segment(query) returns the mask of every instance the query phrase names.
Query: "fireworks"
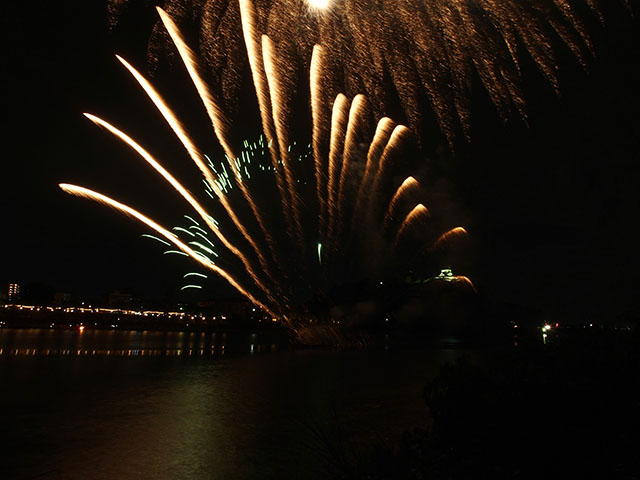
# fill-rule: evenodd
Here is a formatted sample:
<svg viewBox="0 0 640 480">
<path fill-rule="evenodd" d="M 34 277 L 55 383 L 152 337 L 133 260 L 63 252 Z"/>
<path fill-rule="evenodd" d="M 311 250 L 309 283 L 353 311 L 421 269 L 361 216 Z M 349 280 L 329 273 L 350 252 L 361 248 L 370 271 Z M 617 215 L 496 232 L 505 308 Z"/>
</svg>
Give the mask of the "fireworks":
<svg viewBox="0 0 640 480">
<path fill-rule="evenodd" d="M 328 0 L 308 0 L 308 4 L 311 9 L 315 9 L 323 11 L 330 7 L 332 1 Z"/>
<path fill-rule="evenodd" d="M 165 8 L 181 27 L 196 31 L 199 44 L 197 48 L 204 59 L 217 102 L 232 119 L 236 111 L 243 78 L 249 75 L 241 32 L 252 37 L 246 44 L 249 54 L 249 65 L 255 81 L 256 62 L 261 63 L 259 48 L 261 34 L 267 34 L 285 55 L 279 59 L 279 70 L 289 72 L 281 77 L 280 91 L 289 93 L 279 100 L 287 111 L 294 110 L 299 85 L 296 76 L 307 70 L 312 50 L 317 43 L 328 52 L 327 68 L 322 72 L 326 104 L 340 91 L 350 98 L 362 93 L 369 98 L 374 115 L 378 118 L 396 111 L 395 121 L 407 123 L 414 133 L 422 133 L 430 109 L 450 142 L 460 134 L 469 135 L 471 111 L 471 91 L 476 77 L 487 92 L 499 115 L 506 118 L 514 113 L 525 116 L 525 95 L 522 85 L 521 65 L 530 58 L 555 90 L 559 89 L 557 57 L 567 47 L 582 66 L 586 66 L 593 51 L 589 25 L 604 21 L 600 2 L 609 9 L 621 4 L 631 9 L 629 0 L 606 1 L 602 0 L 344 0 L 337 2 L 322 0 L 267 0 L 258 2 L 249 19 L 236 0 L 197 1 L 165 0 Z M 156 66 L 176 56 L 164 28 L 159 23 L 154 29 L 149 42 L 150 61 Z M 113 25 L 125 12 L 129 0 L 110 0 Z M 267 103 L 265 84 L 256 82 L 259 97 Z"/>
<path fill-rule="evenodd" d="M 361 94 L 351 100 L 339 93 L 329 105 L 321 73 L 325 70 L 328 56 L 320 46 L 313 49 L 309 79 L 312 124 L 311 141 L 299 144 L 291 139 L 288 116 L 284 99 L 286 95 L 275 44 L 265 34 L 258 40 L 254 25 L 256 14 L 250 0 L 241 0 L 242 23 L 265 136 L 254 142 L 244 141 L 242 149 L 235 149 L 228 125 L 214 96 L 200 75 L 196 58 L 167 14 L 159 9 L 160 15 L 170 34 L 210 117 L 214 132 L 225 154 L 224 162 L 215 162 L 197 148 L 169 106 L 142 75 L 123 59 L 119 58 L 157 107 L 201 173 L 209 200 L 206 205 L 182 185 L 143 147 L 119 129 L 95 115 L 85 114 L 88 118 L 127 144 L 174 188 L 198 216 L 185 216 L 188 225 L 168 230 L 134 209 L 104 195 L 85 188 L 67 184 L 59 185 L 64 191 L 106 204 L 152 228 L 159 236 L 145 235 L 176 250 L 166 251 L 188 256 L 206 269 L 218 274 L 250 301 L 272 315 L 281 316 L 293 326 L 308 313 L 306 305 L 313 299 L 325 298 L 344 282 L 376 282 L 386 274 L 403 275 L 395 263 L 400 254 L 395 247 L 402 241 L 414 242 L 415 249 L 429 252 L 459 237 L 464 230 L 459 227 L 439 236 L 430 222 L 427 208 L 417 201 L 420 191 L 418 180 L 411 176 L 399 182 L 401 159 L 410 140 L 409 129 L 383 117 L 372 132 L 368 100 Z M 194 281 L 206 275 L 192 272 L 185 276 L 189 283 L 183 288 L 198 288 Z"/>
<path fill-rule="evenodd" d="M 154 230 L 178 247 L 184 253 L 205 267 L 217 273 L 237 290 L 251 301 L 271 313 L 272 311 L 238 283 L 237 280 L 224 270 L 218 267 L 208 258 L 200 253 L 195 251 L 183 242 L 174 234 L 162 227 L 152 220 L 134 209 L 97 192 L 78 186 L 67 184 L 60 184 L 60 188 L 64 191 L 71 194 L 91 199 L 108 205 L 136 219 Z"/>
</svg>

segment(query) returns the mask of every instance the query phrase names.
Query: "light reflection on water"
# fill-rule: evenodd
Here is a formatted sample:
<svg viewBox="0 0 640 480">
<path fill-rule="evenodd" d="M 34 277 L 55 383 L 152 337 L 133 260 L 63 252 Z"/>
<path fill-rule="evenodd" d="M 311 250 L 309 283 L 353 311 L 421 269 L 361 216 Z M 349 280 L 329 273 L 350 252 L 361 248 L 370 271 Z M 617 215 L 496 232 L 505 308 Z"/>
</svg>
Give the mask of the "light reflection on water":
<svg viewBox="0 0 640 480">
<path fill-rule="evenodd" d="M 250 353 L 274 352 L 287 346 L 276 334 L 264 335 L 259 339 L 264 343 L 257 343 L 257 334 L 239 334 L 231 336 L 226 333 L 126 331 L 102 330 L 90 330 L 81 331 L 74 329 L 59 330 L 49 329 L 0 329 L 0 355 L 25 356 L 177 356 L 211 356 L 224 355 L 230 342 L 235 350 L 240 349 Z"/>
<path fill-rule="evenodd" d="M 317 425 L 332 438 L 364 443 L 399 437 L 402 432 L 425 424 L 427 413 L 421 396 L 425 382 L 436 374 L 441 363 L 459 356 L 460 351 L 370 351 L 358 352 L 290 351 L 264 336 L 144 332 L 75 331 L 0 330 L 0 424 L 10 441 L 0 452 L 0 478 L 102 479 L 175 478 L 203 479 L 322 478 L 322 445 L 308 426 Z"/>
</svg>

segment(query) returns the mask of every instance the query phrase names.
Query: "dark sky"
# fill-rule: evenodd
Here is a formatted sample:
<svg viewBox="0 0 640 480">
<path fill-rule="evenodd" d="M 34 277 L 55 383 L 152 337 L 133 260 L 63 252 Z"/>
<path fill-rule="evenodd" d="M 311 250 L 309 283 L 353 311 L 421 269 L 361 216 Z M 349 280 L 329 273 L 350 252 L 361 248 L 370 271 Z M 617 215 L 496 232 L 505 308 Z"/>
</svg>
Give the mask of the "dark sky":
<svg viewBox="0 0 640 480">
<path fill-rule="evenodd" d="M 479 88 L 475 90 L 472 143 L 458 145 L 455 153 L 430 154 L 432 191 L 471 234 L 472 242 L 468 272 L 479 290 L 493 299 L 536 307 L 554 320 L 566 317 L 598 319 L 640 314 L 637 303 L 640 233 L 637 223 L 640 216 L 639 75 L 634 71 L 638 64 L 638 21 L 622 15 L 609 19 L 606 28 L 595 32 L 597 55 L 586 74 L 566 52 L 561 57 L 561 96 L 557 98 L 535 69 L 524 62 L 529 113 L 528 127 L 518 118 L 503 125 Z M 171 151 L 172 145 L 155 112 L 112 54 L 120 52 L 139 67 L 145 67 L 144 53 L 149 24 L 141 20 L 135 36 L 113 38 L 107 31 L 105 5 L 98 1 L 25 3 L 0 7 L 5 49 L 3 83 L 3 166 L 0 189 L 2 221 L 0 283 L 42 281 L 54 285 L 57 290 L 89 295 L 130 287 L 142 296 L 159 297 L 180 287 L 182 274 L 189 270 L 182 258 L 168 259 L 157 246 L 138 237 L 144 231 L 122 216 L 90 202 L 65 195 L 56 187 L 59 182 L 77 183 L 110 194 L 172 226 L 183 212 L 174 194 L 129 151 L 82 116 L 84 110 L 99 114 L 160 151 Z M 222 282 L 213 281 L 207 296 L 228 294 Z"/>
</svg>

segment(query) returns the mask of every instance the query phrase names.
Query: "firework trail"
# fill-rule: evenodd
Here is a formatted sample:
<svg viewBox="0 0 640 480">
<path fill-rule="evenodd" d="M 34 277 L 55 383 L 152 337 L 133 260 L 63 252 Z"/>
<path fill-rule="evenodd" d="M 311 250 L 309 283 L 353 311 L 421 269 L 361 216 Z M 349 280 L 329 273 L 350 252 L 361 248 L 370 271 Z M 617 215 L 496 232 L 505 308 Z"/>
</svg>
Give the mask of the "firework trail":
<svg viewBox="0 0 640 480">
<path fill-rule="evenodd" d="M 268 85 L 266 76 L 261 44 L 261 37 L 257 30 L 257 14 L 251 0 L 239 0 L 240 12 L 240 16 L 242 24 L 242 29 L 252 76 L 260 111 L 263 131 L 267 137 L 267 141 L 272 141 L 275 137 L 275 129 L 273 123 L 271 106 Z"/>
<path fill-rule="evenodd" d="M 455 240 L 464 237 L 468 236 L 468 232 L 462 227 L 456 227 L 440 235 L 431 247 L 430 249 L 433 251 L 441 248 Z"/>
<path fill-rule="evenodd" d="M 170 232 L 132 208 L 91 190 L 67 184 L 59 185 L 66 192 L 104 203 L 136 219 L 154 230 L 179 249 L 167 252 L 184 254 L 221 276 L 249 300 L 273 315 L 277 314 L 293 325 L 309 296 L 327 296 L 327 290 L 339 286 L 331 281 L 341 277 L 344 265 L 348 265 L 353 276 L 371 278 L 381 275 L 383 266 L 394 265 L 399 241 L 418 224 L 430 221 L 427 208 L 420 202 L 408 212 L 398 229 L 386 220 L 392 215 L 402 215 L 401 199 L 406 198 L 409 191 L 418 191 L 416 178 L 410 176 L 399 186 L 391 185 L 398 158 L 410 136 L 408 128 L 385 118 L 379 121 L 374 133 L 370 132 L 370 117 L 365 96 L 357 95 L 351 103 L 343 93 L 336 96 L 331 109 L 319 75 L 322 70 L 322 50 L 316 48 L 310 74 L 310 95 L 313 124 L 308 151 L 297 154 L 291 151 L 290 131 L 284 119 L 279 69 L 274 68 L 276 51 L 270 39 L 263 35 L 261 45 L 253 43 L 256 50 L 247 54 L 264 60 L 263 69 L 256 72 L 256 94 L 264 126 L 273 126 L 272 138 L 254 143 L 245 142 L 240 157 L 231 158 L 232 144 L 220 142 L 227 155 L 218 167 L 197 148 L 176 116 L 147 80 L 124 60 L 120 59 L 150 97 L 203 175 L 206 192 L 228 216 L 232 226 L 248 243 L 243 246 L 232 242 L 207 208 L 136 142 L 114 126 L 94 115 L 86 114 L 90 120 L 108 130 L 134 150 L 158 172 L 187 202 L 198 214 L 207 230 L 191 217 L 184 216 L 192 223 L 186 227 L 176 227 Z M 279 217 L 278 225 L 284 224 L 290 233 L 286 246 L 291 247 L 289 263 L 280 263 L 274 252 L 261 249 L 255 236 L 261 233 L 266 244 L 269 226 L 264 220 L 257 232 L 252 231 L 235 208 L 249 202 L 254 218 L 261 218 L 267 209 L 283 203 L 284 207 L 265 218 Z M 249 194 L 252 176 L 262 171 L 261 181 L 274 182 L 279 200 L 259 209 Z M 307 169 L 312 185 L 309 189 L 299 189 L 293 164 L 309 157 L 313 160 Z M 239 259 L 243 267 L 238 271 L 218 267 L 213 258 L 225 257 L 227 253 Z M 459 237 L 465 229 L 456 227 L 438 238 L 432 250 Z M 207 86 L 191 67 L 188 72 L 197 89 L 207 98 Z M 301 194 L 312 210 L 320 214 L 301 216 Z M 217 139 L 226 138 L 218 126 L 222 120 L 214 114 L 212 120 Z M 219 251 L 207 237 L 212 232 L 225 250 Z M 231 197 L 227 192 L 236 187 L 242 190 L 242 197 Z M 362 252 L 373 252 L 377 258 L 368 258 Z M 253 35 L 244 35 L 248 43 L 254 41 Z M 178 234 L 187 235 L 187 242 L 178 239 Z M 250 11 L 250 4 L 244 4 L 242 12 Z M 165 13 L 159 12 L 164 21 L 170 25 Z M 194 67 L 196 63 L 189 53 L 189 63 Z M 176 29 L 170 36 L 181 39 Z M 264 105 L 270 105 L 270 112 L 262 111 Z M 314 232 L 311 240 L 303 232 Z M 347 229 L 351 235 L 348 240 L 344 238 Z M 305 250 L 313 251 L 313 255 L 305 256 Z M 163 239 L 146 235 L 165 244 Z M 184 44 L 179 48 L 187 52 L 188 47 Z M 313 241 L 313 249 L 305 244 Z M 261 268 L 255 263 L 254 252 Z M 271 263 L 279 267 L 270 269 Z"/>
<path fill-rule="evenodd" d="M 354 188 L 347 188 L 347 182 L 359 183 L 361 173 L 364 155 L 361 142 L 365 135 L 366 123 L 368 118 L 367 113 L 367 104 L 364 95 L 357 95 L 352 102 L 344 141 L 344 153 L 342 157 L 342 161 L 338 186 L 336 223 L 338 227 L 335 235 L 336 241 L 340 241 L 342 233 L 343 219 L 349 215 L 349 212 L 345 212 L 352 204 L 351 197 L 347 198 L 349 193 Z"/>
<path fill-rule="evenodd" d="M 181 28 L 194 30 L 199 41 L 198 50 L 205 59 L 209 75 L 221 86 L 219 94 L 230 109 L 237 103 L 242 78 L 248 74 L 243 56 L 237 55 L 242 31 L 247 39 L 251 69 L 261 102 L 261 112 L 269 111 L 264 86 L 255 80 L 262 67 L 258 46 L 260 35 L 266 34 L 291 55 L 281 59 L 290 72 L 305 72 L 315 44 L 321 45 L 327 54 L 324 78 L 326 96 L 332 100 L 339 91 L 352 98 L 361 93 L 369 97 L 374 116 L 379 118 L 400 108 L 404 115 L 394 120 L 407 123 L 419 135 L 423 129 L 424 103 L 428 103 L 441 129 L 450 141 L 461 135 L 468 136 L 471 123 L 470 95 L 476 76 L 502 117 L 518 114 L 526 116 L 521 63 L 530 59 L 557 91 L 558 87 L 557 57 L 560 50 L 567 48 L 581 65 L 588 65 L 593 55 L 592 26 L 604 22 L 604 11 L 614 16 L 621 5 L 633 12 L 631 0 L 428 0 L 345 0 L 306 7 L 304 0 L 263 0 L 254 7 L 250 0 L 225 0 L 207 1 L 165 0 L 164 5 Z M 150 61 L 156 66 L 171 60 L 169 40 L 163 30 L 156 25 L 150 39 Z M 118 29 L 118 18 L 127 15 L 128 0 L 109 0 L 113 29 Z M 263 113 L 263 126 L 268 138 L 275 138 L 266 118 Z M 287 103 L 287 111 L 295 108 Z M 293 85 L 287 80 L 287 89 Z"/>
<path fill-rule="evenodd" d="M 376 166 L 377 167 L 373 176 L 370 189 L 368 193 L 368 204 L 367 211 L 370 216 L 377 215 L 381 208 L 379 200 L 381 187 L 383 183 L 387 178 L 389 173 L 393 166 L 393 161 L 398 158 L 401 147 L 408 141 L 410 134 L 408 128 L 402 125 L 397 125 L 393 130 Z"/>
<path fill-rule="evenodd" d="M 337 206 L 338 182 L 344 149 L 344 141 L 346 132 L 348 117 L 349 101 L 346 96 L 340 94 L 336 97 L 333 107 L 331 125 L 331 131 L 328 164 L 327 187 L 327 201 L 328 205 L 327 212 L 328 217 L 325 221 L 327 225 L 327 237 L 333 240 L 335 231 L 335 226 L 337 219 Z"/>
<path fill-rule="evenodd" d="M 287 204 L 289 205 L 290 217 L 289 225 L 293 225 L 300 247 L 303 248 L 304 244 L 300 214 L 300 201 L 297 195 L 295 181 L 293 177 L 292 162 L 289 150 L 291 143 L 289 136 L 289 130 L 285 117 L 285 107 L 283 103 L 283 89 L 280 83 L 280 76 L 275 64 L 275 55 L 273 43 L 268 36 L 262 35 L 262 42 L 264 67 L 272 105 L 272 117 L 274 121 L 277 141 L 279 149 L 279 161 L 282 165 L 288 190 Z"/>
<path fill-rule="evenodd" d="M 312 139 L 315 170 L 316 187 L 319 221 L 318 232 L 320 235 L 325 227 L 323 222 L 326 217 L 327 204 L 323 194 L 326 183 L 325 173 L 327 166 L 321 162 L 326 157 L 326 153 L 323 149 L 326 133 L 323 127 L 322 120 L 326 113 L 323 109 L 324 102 L 321 99 L 323 71 L 324 64 L 323 59 L 324 53 L 321 47 L 316 45 L 313 49 L 310 67 L 310 102 L 312 118 Z"/>
<path fill-rule="evenodd" d="M 236 158 L 229 143 L 229 127 L 225 120 L 225 115 L 218 105 L 208 87 L 206 82 L 202 78 L 199 71 L 193 50 L 187 46 L 173 21 L 161 8 L 156 8 L 158 13 L 164 26 L 169 34 L 172 41 L 177 49 L 182 60 L 185 65 L 208 114 L 216 135 L 228 158 Z"/>
<path fill-rule="evenodd" d="M 394 215 L 398 208 L 401 201 L 410 191 L 414 191 L 419 188 L 420 184 L 413 176 L 408 176 L 403 182 L 397 190 L 390 202 L 386 213 L 384 218 L 386 227 L 394 217 Z"/>
<path fill-rule="evenodd" d="M 362 215 L 362 209 L 365 202 L 365 194 L 371 190 L 371 185 L 378 168 L 380 157 L 382 155 L 392 133 L 395 127 L 394 123 L 388 118 L 384 117 L 378 122 L 375 133 L 367 154 L 367 161 L 361 184 L 357 192 L 354 215 L 354 220 Z M 354 224 L 354 228 L 357 226 Z"/>
<path fill-rule="evenodd" d="M 394 241 L 394 245 L 397 245 L 400 239 L 405 235 L 407 231 L 419 222 L 425 222 L 429 220 L 430 214 L 427 208 L 422 204 L 418 204 L 409 212 L 398 230 Z"/>
</svg>

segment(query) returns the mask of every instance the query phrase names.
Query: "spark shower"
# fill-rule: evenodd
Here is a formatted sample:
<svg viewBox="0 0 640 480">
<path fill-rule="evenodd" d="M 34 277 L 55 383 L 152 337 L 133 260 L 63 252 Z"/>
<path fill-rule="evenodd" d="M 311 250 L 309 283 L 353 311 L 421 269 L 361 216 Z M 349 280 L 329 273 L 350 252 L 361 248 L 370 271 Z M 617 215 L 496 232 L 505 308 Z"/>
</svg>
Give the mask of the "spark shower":
<svg viewBox="0 0 640 480">
<path fill-rule="evenodd" d="M 195 145 L 184 126 L 150 83 L 124 59 L 117 57 L 149 96 L 203 176 L 206 204 L 168 172 L 153 155 L 128 135 L 97 115 L 84 115 L 128 145 L 176 190 L 192 209 L 187 226 L 167 229 L 133 208 L 103 194 L 76 185 L 59 184 L 65 192 L 104 203 L 141 222 L 156 233 L 148 236 L 176 249 L 167 251 L 186 255 L 205 268 L 221 276 L 240 293 L 269 314 L 282 318 L 295 329 L 311 315 L 304 305 L 311 300 L 330 303 L 330 291 L 347 282 L 374 281 L 406 273 L 415 257 L 433 257 L 467 233 L 461 226 L 438 232 L 426 206 L 420 202 L 421 190 L 418 180 L 405 172 L 411 168 L 406 159 L 412 139 L 408 128 L 384 117 L 373 126 L 370 104 L 364 95 L 357 95 L 351 100 L 341 93 L 328 102 L 323 80 L 332 68 L 327 47 L 316 45 L 312 48 L 308 76 L 312 130 L 309 142 L 297 143 L 289 128 L 286 74 L 280 68 L 276 45 L 269 35 L 260 35 L 257 28 L 258 14 L 251 0 L 240 0 L 239 6 L 243 36 L 260 113 L 263 135 L 254 141 L 245 140 L 241 149 L 234 147 L 224 112 L 202 74 L 195 53 L 185 42 L 171 17 L 158 7 L 159 15 L 202 101 L 225 158 L 217 163 Z M 465 284 L 471 284 L 465 276 L 456 279 Z"/>
<path fill-rule="evenodd" d="M 505 119 L 514 114 L 526 117 L 526 93 L 523 87 L 523 68 L 532 63 L 555 91 L 559 92 L 558 59 L 568 51 L 585 69 L 594 53 L 593 33 L 609 14 L 622 7 L 632 12 L 631 0 L 285 0 L 261 0 L 255 2 L 254 28 L 270 37 L 277 46 L 280 54 L 276 60 L 286 105 L 290 106 L 304 87 L 298 78 L 308 70 L 313 46 L 320 43 L 330 53 L 323 83 L 324 102 L 331 102 L 340 91 L 350 98 L 365 94 L 376 119 L 393 113 L 394 119 L 409 126 L 422 142 L 423 124 L 428 124 L 431 113 L 449 141 L 470 135 L 472 90 L 480 86 L 485 89 L 498 114 Z M 251 74 L 244 51 L 243 18 L 237 0 L 164 0 L 164 7 L 178 25 L 194 32 L 193 41 L 206 67 L 207 77 L 217 102 L 231 117 L 236 110 L 245 77 Z M 148 48 L 150 64 L 154 67 L 177 59 L 165 28 L 159 21 L 152 32 Z M 111 0 L 109 6 L 112 26 L 117 29 L 119 19 L 125 17 L 130 0 Z"/>
</svg>

